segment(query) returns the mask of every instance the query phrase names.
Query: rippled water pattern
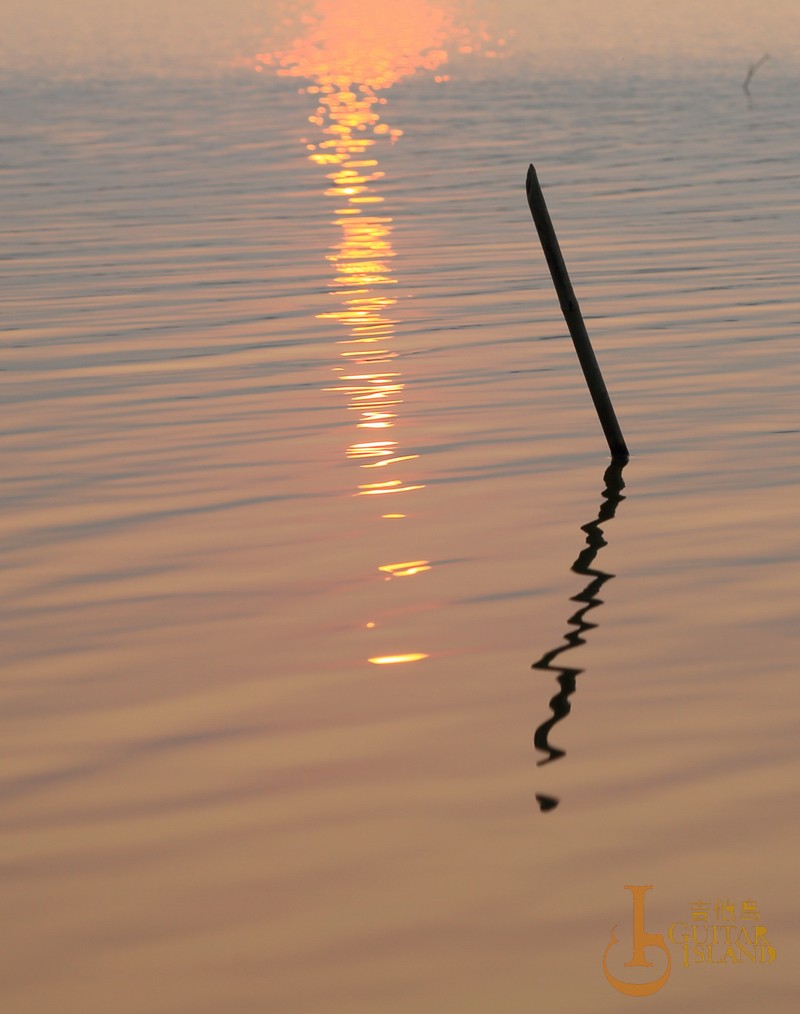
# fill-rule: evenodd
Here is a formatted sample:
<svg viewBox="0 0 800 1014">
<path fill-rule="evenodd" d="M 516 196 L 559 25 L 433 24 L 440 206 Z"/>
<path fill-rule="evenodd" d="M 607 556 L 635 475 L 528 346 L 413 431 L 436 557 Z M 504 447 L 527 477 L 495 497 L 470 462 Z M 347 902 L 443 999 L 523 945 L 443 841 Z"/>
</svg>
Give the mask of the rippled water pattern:
<svg viewBox="0 0 800 1014">
<path fill-rule="evenodd" d="M 354 232 L 326 166 L 312 161 L 314 99 L 269 80 L 11 86 L 3 108 L 2 586 L 3 896 L 0 1007 L 11 1012 L 357 1014 L 617 1010 L 624 1001 L 605 981 L 601 963 L 611 926 L 630 927 L 628 884 L 649 884 L 648 929 L 685 919 L 697 899 L 757 900 L 779 958 L 767 967 L 678 966 L 650 1010 L 792 1010 L 797 988 L 797 670 L 800 255 L 796 82 L 776 72 L 749 102 L 735 79 L 711 72 L 679 80 L 407 82 L 392 89 L 380 115 L 391 130 L 366 153 L 378 165 Z M 533 160 L 633 459 L 613 474 L 524 202 L 525 171 Z"/>
</svg>

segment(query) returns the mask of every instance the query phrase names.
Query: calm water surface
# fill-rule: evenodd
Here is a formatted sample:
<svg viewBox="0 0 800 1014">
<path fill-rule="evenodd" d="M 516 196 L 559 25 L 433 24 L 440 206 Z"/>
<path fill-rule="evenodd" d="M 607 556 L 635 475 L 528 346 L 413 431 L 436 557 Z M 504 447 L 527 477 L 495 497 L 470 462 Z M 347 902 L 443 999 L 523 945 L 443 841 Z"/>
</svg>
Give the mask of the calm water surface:
<svg viewBox="0 0 800 1014">
<path fill-rule="evenodd" d="M 800 472 L 798 87 L 777 73 L 749 104 L 734 75 L 708 73 L 705 79 L 411 83 L 392 88 L 381 118 L 404 136 L 348 152 L 351 184 L 326 162 L 313 98 L 267 80 L 10 86 L 3 102 L 3 508 L 2 1009 L 10 1012 L 363 1014 L 615 1011 L 638 1001 L 653 1010 L 793 1010 L 798 984 L 797 628 Z M 771 964 L 689 964 L 673 944 L 670 981 L 648 1001 L 625 998 L 605 981 L 602 962 L 613 924 L 622 943 L 608 958 L 618 978 L 651 977 L 662 970 L 629 970 L 632 907 L 626 885 L 648 885 L 647 930 L 692 920 L 692 903 L 735 905 L 754 902 L 778 957 Z M 555 300 L 523 196 L 527 163 L 535 162 L 633 459 L 614 473 Z"/>
</svg>

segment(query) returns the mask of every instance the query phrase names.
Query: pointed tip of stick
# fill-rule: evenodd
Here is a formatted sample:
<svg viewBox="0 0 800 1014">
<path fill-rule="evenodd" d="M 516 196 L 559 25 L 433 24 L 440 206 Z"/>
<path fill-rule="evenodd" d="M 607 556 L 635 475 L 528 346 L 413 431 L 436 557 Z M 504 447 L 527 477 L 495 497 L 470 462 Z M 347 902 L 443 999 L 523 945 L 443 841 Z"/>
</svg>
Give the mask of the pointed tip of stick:
<svg viewBox="0 0 800 1014">
<path fill-rule="evenodd" d="M 532 181 L 536 179 L 536 171 L 534 165 L 531 163 L 529 166 L 526 177 L 526 190 L 530 192 Z"/>
</svg>

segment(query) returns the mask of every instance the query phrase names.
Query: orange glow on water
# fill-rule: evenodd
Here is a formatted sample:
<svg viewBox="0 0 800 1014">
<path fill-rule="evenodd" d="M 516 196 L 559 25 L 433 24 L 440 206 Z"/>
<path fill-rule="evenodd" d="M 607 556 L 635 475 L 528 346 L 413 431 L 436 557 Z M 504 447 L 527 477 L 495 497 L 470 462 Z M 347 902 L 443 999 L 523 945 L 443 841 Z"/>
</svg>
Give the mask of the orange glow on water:
<svg viewBox="0 0 800 1014">
<path fill-rule="evenodd" d="M 362 489 L 356 495 L 362 496 L 371 495 L 381 495 L 393 493 L 412 491 L 425 488 L 424 484 L 417 484 L 415 485 L 398 485 L 391 488 L 375 489 Z"/>
<path fill-rule="evenodd" d="M 379 442 L 373 442 L 354 444 L 347 449 L 347 457 L 351 459 L 357 459 L 390 456 L 394 453 L 389 449 L 397 445 L 395 441 L 381 441 Z"/>
<path fill-rule="evenodd" d="M 434 71 L 447 61 L 446 43 L 456 32 L 452 6 L 427 0 L 404 0 L 400 3 L 377 0 L 366 4 L 361 0 L 315 0 L 305 19 L 305 31 L 286 48 L 275 52 L 258 54 L 257 60 L 263 65 L 274 67 L 278 74 L 307 78 L 314 82 L 312 94 L 324 93 L 332 84 L 341 89 L 354 84 L 374 90 L 386 89 L 403 78 L 422 70 Z"/>
<path fill-rule="evenodd" d="M 363 490 L 372 490 L 387 489 L 391 487 L 395 487 L 401 484 L 401 480 L 390 480 L 388 481 L 361 485 L 359 488 Z"/>
<path fill-rule="evenodd" d="M 436 69 L 448 58 L 443 43 L 455 31 L 451 8 L 424 0 L 404 0 L 404 4 L 364 3 L 359 0 L 313 0 L 292 42 L 257 56 L 261 64 L 273 67 L 279 75 L 309 79 L 306 93 L 317 97 L 317 107 L 308 120 L 319 132 L 317 140 L 303 139 L 310 161 L 325 169 L 325 195 L 335 200 L 335 220 L 340 235 L 327 257 L 334 269 L 329 290 L 340 305 L 317 316 L 345 328 L 348 335 L 337 342 L 350 348 L 338 353 L 350 363 L 368 367 L 365 371 L 337 369 L 336 385 L 324 389 L 347 398 L 347 409 L 356 413 L 355 426 L 360 429 L 387 430 L 396 427 L 405 385 L 398 371 L 375 372 L 376 365 L 398 358 L 390 346 L 397 322 L 393 313 L 397 300 L 388 291 L 398 285 L 390 267 L 395 256 L 391 236 L 393 220 L 389 215 L 376 213 L 386 200 L 375 188 L 385 176 L 376 157 L 379 144 L 393 143 L 402 133 L 381 121 L 380 111 L 386 100 L 375 93 L 418 71 Z M 360 467 L 380 467 L 385 471 L 405 467 L 420 455 L 400 452 L 394 440 L 381 447 L 358 443 L 347 449 L 348 458 L 372 458 Z M 359 496 L 422 489 L 424 485 L 398 479 L 359 487 Z"/>
<path fill-rule="evenodd" d="M 411 654 L 380 656 L 367 659 L 369 662 L 378 665 L 405 663 L 421 660 L 430 657 L 428 654 L 422 653 L 409 653 Z"/>
<path fill-rule="evenodd" d="M 392 576 L 400 577 L 411 576 L 431 569 L 430 562 L 426 560 L 384 565 L 379 567 L 379 571 L 387 573 Z"/>
<path fill-rule="evenodd" d="M 328 290 L 336 305 L 317 315 L 317 319 L 344 330 L 346 336 L 335 339 L 347 368 L 333 367 L 335 381 L 323 390 L 342 396 L 358 430 L 385 431 L 398 429 L 406 384 L 395 363 L 400 354 L 392 348 L 402 298 L 393 269 L 392 216 L 387 213 L 385 196 L 377 191 L 386 176 L 380 167 L 380 145 L 394 143 L 403 133 L 380 120 L 386 99 L 376 93 L 419 70 L 436 71 L 448 60 L 444 41 L 455 34 L 452 8 L 425 0 L 362 3 L 356 0 L 314 0 L 302 31 L 288 46 L 258 57 L 281 75 L 310 79 L 306 93 L 317 97 L 317 107 L 308 119 L 318 132 L 316 139 L 303 139 L 309 160 L 324 171 L 323 194 L 334 201 L 332 220 L 338 235 L 326 257 L 333 271 Z M 351 443 L 344 453 L 361 468 L 380 469 L 385 481 L 358 484 L 356 497 L 416 493 L 426 486 L 408 477 L 420 455 L 402 447 L 397 439 L 365 439 Z M 414 576 L 431 569 L 430 560 L 419 559 L 378 566 L 385 581 Z M 371 657 L 371 664 L 384 665 L 412 662 L 430 657 L 422 652 Z M 406 518 L 405 513 L 380 515 L 388 520 Z M 364 627 L 372 631 L 377 624 L 371 619 Z M 447 74 L 438 74 L 437 81 L 447 80 Z"/>
<path fill-rule="evenodd" d="M 361 468 L 372 468 L 383 467 L 403 461 L 417 459 L 419 455 L 414 455 L 407 455 L 394 457 L 383 460 L 362 465 Z"/>
</svg>

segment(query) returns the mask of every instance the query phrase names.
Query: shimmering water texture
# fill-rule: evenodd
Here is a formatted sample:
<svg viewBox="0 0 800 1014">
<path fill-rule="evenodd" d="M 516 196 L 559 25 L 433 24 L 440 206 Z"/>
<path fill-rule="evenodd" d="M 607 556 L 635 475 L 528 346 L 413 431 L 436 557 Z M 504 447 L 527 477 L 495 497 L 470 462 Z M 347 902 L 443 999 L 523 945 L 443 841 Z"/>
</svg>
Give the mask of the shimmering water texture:
<svg viewBox="0 0 800 1014">
<path fill-rule="evenodd" d="M 0 1007 L 8 1012 L 365 1014 L 616 1011 L 624 1002 L 602 974 L 611 928 L 630 955 L 630 885 L 647 885 L 646 930 L 663 933 L 697 901 L 756 901 L 778 959 L 766 966 L 684 966 L 678 947 L 667 986 L 645 1002 L 655 1010 L 793 1011 L 797 993 L 798 694 L 798 294 L 797 83 L 777 61 L 753 80 L 748 104 L 739 64 L 666 79 L 543 80 L 506 71 L 469 80 L 449 62 L 386 84 L 275 74 L 302 66 L 290 59 L 217 82 L 9 83 L 3 112 L 4 306 L 2 465 L 2 913 Z M 598 358 L 633 456 L 624 469 L 608 466 L 608 452 L 569 341 L 525 201 L 528 163 L 535 162 Z"/>
</svg>

